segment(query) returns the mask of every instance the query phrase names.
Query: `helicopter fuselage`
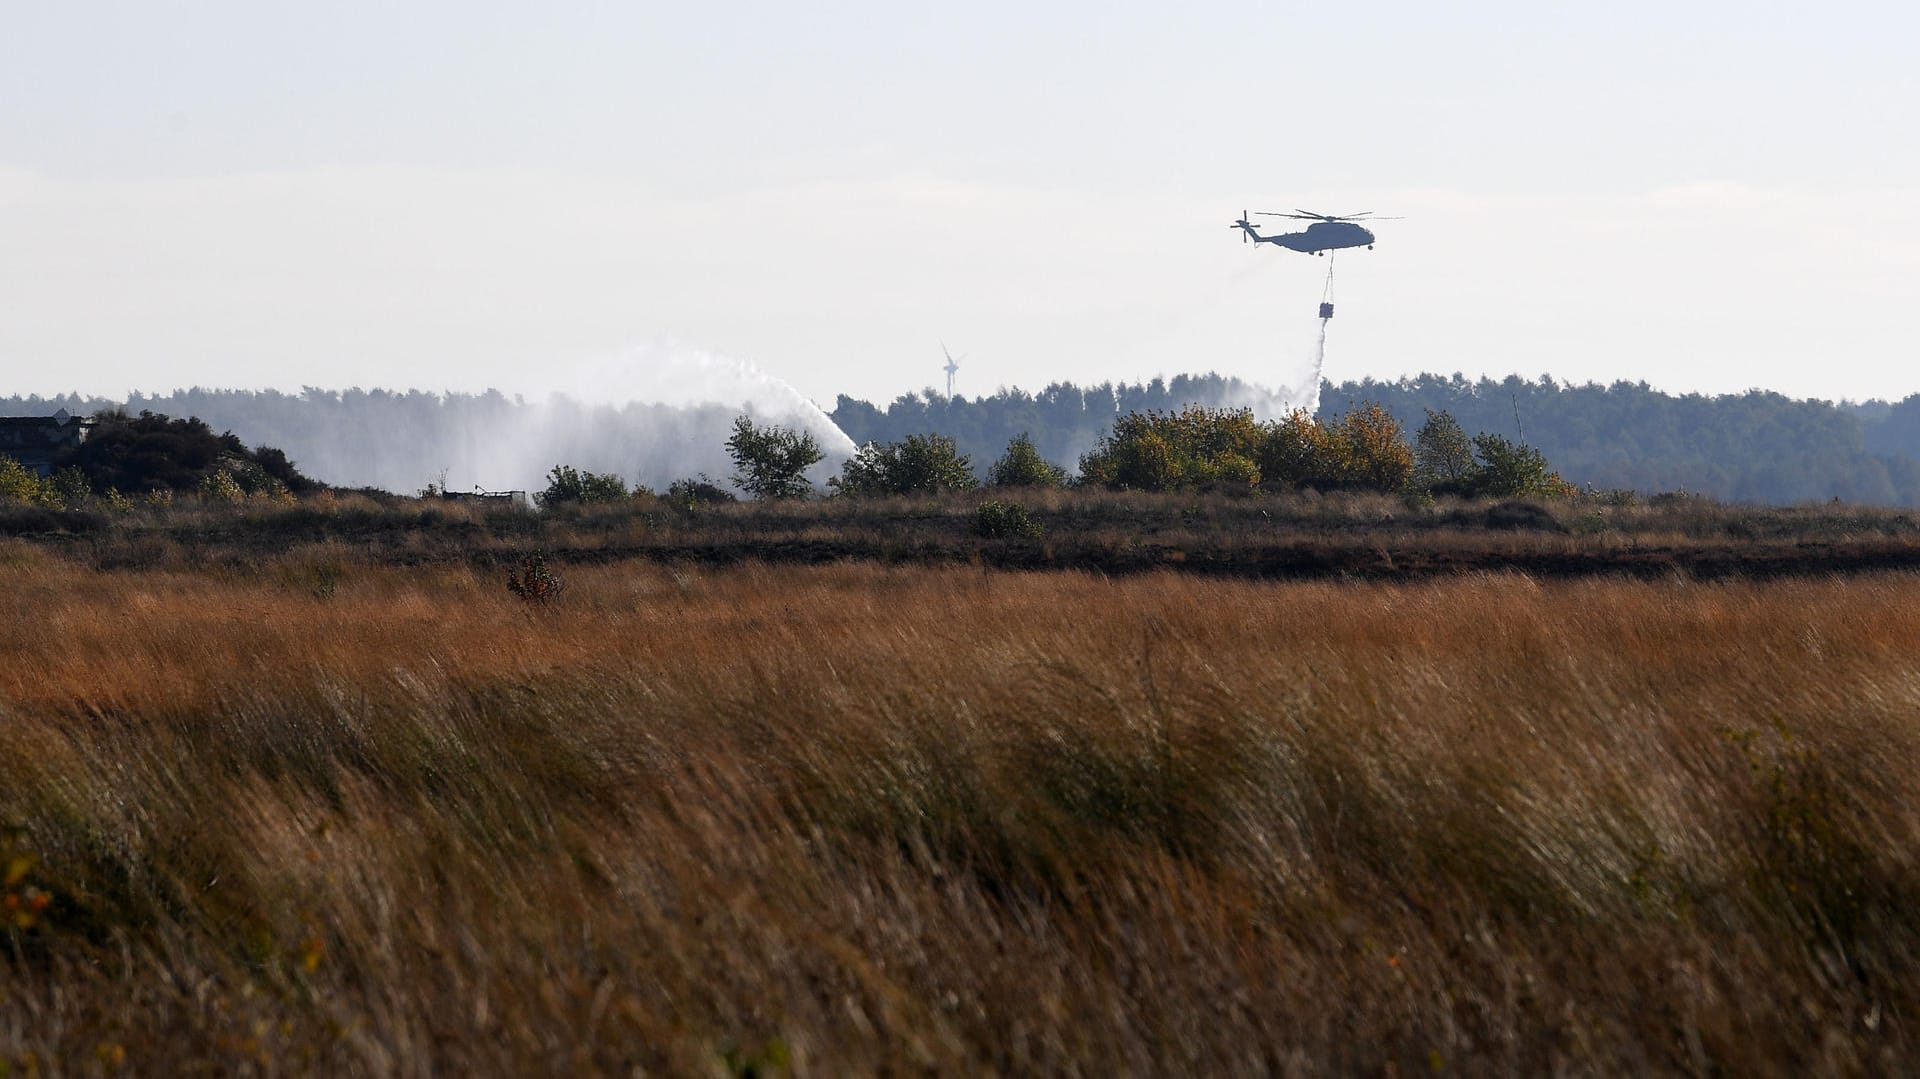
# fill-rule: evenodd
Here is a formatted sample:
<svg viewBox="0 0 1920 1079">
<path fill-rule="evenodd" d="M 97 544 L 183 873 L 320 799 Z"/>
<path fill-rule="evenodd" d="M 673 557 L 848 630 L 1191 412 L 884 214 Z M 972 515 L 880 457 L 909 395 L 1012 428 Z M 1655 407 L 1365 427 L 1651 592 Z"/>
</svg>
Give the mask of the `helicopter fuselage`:
<svg viewBox="0 0 1920 1079">
<path fill-rule="evenodd" d="M 1369 230 L 1352 222 L 1316 221 L 1300 232 L 1263 237 L 1249 227 L 1248 233 L 1256 242 L 1269 243 L 1304 253 L 1311 253 L 1373 245 L 1376 236 Z"/>
</svg>

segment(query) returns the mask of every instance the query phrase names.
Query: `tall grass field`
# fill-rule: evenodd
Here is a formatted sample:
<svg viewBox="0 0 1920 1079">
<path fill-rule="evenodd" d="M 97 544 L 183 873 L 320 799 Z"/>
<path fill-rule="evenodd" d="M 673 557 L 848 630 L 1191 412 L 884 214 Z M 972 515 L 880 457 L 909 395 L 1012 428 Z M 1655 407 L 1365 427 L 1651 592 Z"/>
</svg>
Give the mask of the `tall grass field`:
<svg viewBox="0 0 1920 1079">
<path fill-rule="evenodd" d="M 1920 578 L 1904 574 L 1722 583 L 1472 574 L 1407 582 L 1267 582 L 1168 573 L 1003 572 L 978 565 L 691 566 L 635 561 L 514 567 L 520 591 L 486 566 L 360 562 L 339 546 L 298 544 L 249 565 L 167 563 L 106 571 L 41 545 L 0 545 L 0 1074 L 482 1074 L 1251 1073 L 1860 1073 L 1911 1069 L 1920 1042 Z"/>
</svg>

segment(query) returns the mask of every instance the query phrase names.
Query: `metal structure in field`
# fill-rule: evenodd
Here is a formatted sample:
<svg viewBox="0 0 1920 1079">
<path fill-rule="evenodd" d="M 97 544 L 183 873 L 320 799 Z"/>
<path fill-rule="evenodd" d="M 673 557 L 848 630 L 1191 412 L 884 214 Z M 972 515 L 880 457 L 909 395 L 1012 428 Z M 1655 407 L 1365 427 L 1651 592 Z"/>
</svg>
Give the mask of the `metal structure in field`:
<svg viewBox="0 0 1920 1079">
<path fill-rule="evenodd" d="M 947 361 L 942 369 L 946 375 L 946 396 L 950 401 L 954 395 L 954 376 L 959 368 L 957 362 L 942 341 L 942 349 Z"/>
</svg>

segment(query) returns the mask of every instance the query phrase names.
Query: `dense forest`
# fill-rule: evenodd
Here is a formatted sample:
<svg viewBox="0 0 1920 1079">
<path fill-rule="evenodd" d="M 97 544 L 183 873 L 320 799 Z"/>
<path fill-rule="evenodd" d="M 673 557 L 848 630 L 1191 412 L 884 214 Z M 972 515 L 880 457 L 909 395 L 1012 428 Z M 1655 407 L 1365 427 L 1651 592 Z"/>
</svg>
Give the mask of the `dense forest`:
<svg viewBox="0 0 1920 1079">
<path fill-rule="evenodd" d="M 1575 485 L 1657 492 L 1683 490 L 1730 500 L 1783 503 L 1833 499 L 1881 504 L 1920 505 L 1920 394 L 1896 403 L 1836 404 L 1759 391 L 1733 395 L 1669 395 L 1643 383 L 1575 384 L 1510 377 L 1503 380 L 1426 375 L 1390 382 L 1367 380 L 1323 384 L 1318 418 L 1327 421 L 1365 402 L 1380 404 L 1410 432 L 1422 425 L 1427 409 L 1449 412 L 1467 433 L 1496 433 L 1536 448 Z M 1009 389 L 988 397 L 948 400 L 933 391 L 904 395 L 883 409 L 842 396 L 832 417 L 856 442 L 894 440 L 913 432 L 936 431 L 953 437 L 978 466 L 1025 430 L 1046 456 L 1072 467 L 1121 413 L 1146 410 L 1172 411 L 1192 402 L 1215 407 L 1251 406 L 1258 415 L 1271 415 L 1281 404 L 1238 380 L 1208 375 L 1135 385 L 1049 386 L 1036 395 Z"/>
<path fill-rule="evenodd" d="M 1467 433 L 1495 433 L 1537 449 L 1572 484 L 1648 492 L 1682 490 L 1733 500 L 1786 503 L 1833 499 L 1895 505 L 1920 505 L 1920 394 L 1895 403 L 1835 404 L 1758 391 L 1721 396 L 1667 394 L 1642 383 L 1576 384 L 1511 377 L 1501 380 L 1424 375 L 1390 382 L 1367 380 L 1323 385 L 1319 418 L 1332 419 L 1365 402 L 1378 403 L 1412 433 L 1430 409 L 1448 411 Z M 525 485 L 560 463 L 619 473 L 632 481 L 659 485 L 701 472 L 723 475 L 725 430 L 735 409 L 535 404 L 500 395 L 310 389 L 297 393 L 193 389 L 112 401 L 78 396 L 0 398 L 0 414 L 90 413 L 109 406 L 199 418 L 246 441 L 283 447 L 306 474 L 329 482 L 413 491 L 452 469 L 455 487 Z M 906 394 L 883 406 L 841 395 L 830 418 L 855 444 L 897 442 L 919 433 L 948 435 L 981 476 L 1014 437 L 1027 433 L 1041 456 L 1074 471 L 1122 414 L 1200 406 L 1250 409 L 1263 419 L 1283 414 L 1283 402 L 1257 387 L 1218 375 L 1182 376 L 1143 383 L 1051 384 L 1036 392 L 1008 388 L 988 396 L 947 398 L 931 390 Z"/>
<path fill-rule="evenodd" d="M 1737 501 L 1788 503 L 1830 499 L 1881 504 L 1920 505 L 1920 395 L 1890 408 L 1882 403 L 1859 406 L 1793 399 L 1763 390 L 1731 395 L 1670 395 L 1642 383 L 1576 384 L 1511 377 L 1500 381 L 1428 375 L 1394 382 L 1349 382 L 1323 389 L 1322 411 L 1364 400 L 1378 403 L 1406 423 L 1417 425 L 1427 409 L 1449 411 L 1467 431 L 1490 431 L 1521 439 L 1544 453 L 1559 471 L 1575 484 L 1636 489 L 1645 492 L 1684 490 Z"/>
</svg>

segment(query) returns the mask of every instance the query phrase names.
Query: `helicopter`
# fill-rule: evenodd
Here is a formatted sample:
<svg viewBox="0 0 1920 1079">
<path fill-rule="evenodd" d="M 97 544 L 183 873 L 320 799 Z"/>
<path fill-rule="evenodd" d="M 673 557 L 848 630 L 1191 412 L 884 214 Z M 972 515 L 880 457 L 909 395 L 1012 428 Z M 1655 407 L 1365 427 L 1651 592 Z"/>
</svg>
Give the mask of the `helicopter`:
<svg viewBox="0 0 1920 1079">
<path fill-rule="evenodd" d="M 1270 216 L 1313 221 L 1304 231 L 1270 236 L 1259 235 L 1244 209 L 1241 217 L 1230 226 L 1243 230 L 1243 242 L 1269 243 L 1304 253 L 1323 255 L 1325 251 L 1364 246 L 1371 249 L 1376 239 L 1375 235 L 1362 225 L 1360 221 L 1395 220 L 1400 218 L 1375 218 L 1370 211 L 1346 215 L 1328 215 L 1299 210 L 1289 213 L 1259 212 L 1259 216 Z"/>
</svg>

